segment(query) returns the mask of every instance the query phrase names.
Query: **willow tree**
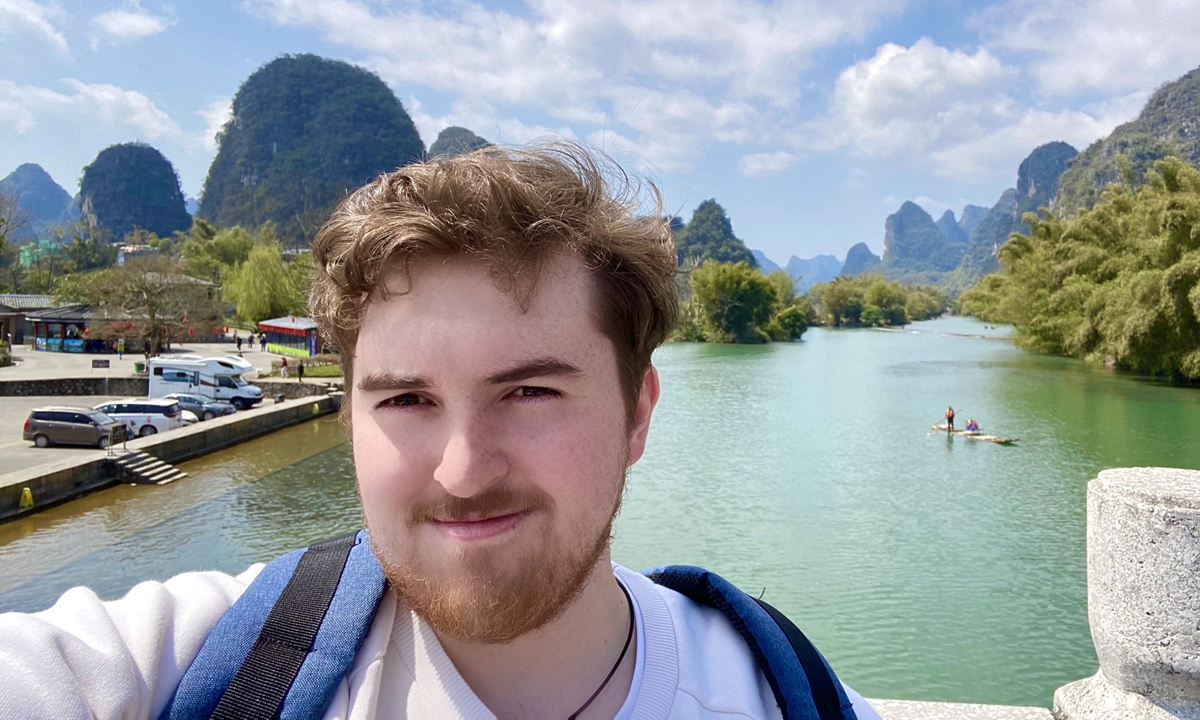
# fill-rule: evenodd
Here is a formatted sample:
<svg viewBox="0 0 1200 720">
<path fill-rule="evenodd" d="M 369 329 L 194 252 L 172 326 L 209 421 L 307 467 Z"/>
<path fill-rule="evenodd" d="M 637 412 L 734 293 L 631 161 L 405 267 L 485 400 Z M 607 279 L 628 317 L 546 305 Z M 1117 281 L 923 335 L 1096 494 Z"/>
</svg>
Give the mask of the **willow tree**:
<svg viewBox="0 0 1200 720">
<path fill-rule="evenodd" d="M 1111 186 L 1092 209 L 1067 218 L 1026 214 L 1031 229 L 1028 235 L 1015 235 L 1000 249 L 1001 272 L 985 278 L 960 298 L 960 308 L 988 320 L 1015 324 L 1015 342 L 1027 349 L 1079 357 L 1138 372 L 1175 378 L 1200 379 L 1200 171 L 1174 157 L 1156 162 L 1144 185 L 1134 191 L 1125 185 Z"/>
</svg>

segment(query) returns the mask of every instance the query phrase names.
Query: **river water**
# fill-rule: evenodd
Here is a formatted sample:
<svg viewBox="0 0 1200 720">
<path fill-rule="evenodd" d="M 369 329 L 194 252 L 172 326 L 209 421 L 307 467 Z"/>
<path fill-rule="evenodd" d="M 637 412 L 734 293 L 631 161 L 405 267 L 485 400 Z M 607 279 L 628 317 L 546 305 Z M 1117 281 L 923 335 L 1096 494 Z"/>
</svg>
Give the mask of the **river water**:
<svg viewBox="0 0 1200 720">
<path fill-rule="evenodd" d="M 915 324 L 904 331 L 810 329 L 802 343 L 756 346 L 669 345 L 655 355 L 664 388 L 645 458 L 634 468 L 616 530 L 614 559 L 636 569 L 667 563 L 697 564 L 712 569 L 781 608 L 817 643 L 843 679 L 867 696 L 1049 706 L 1054 688 L 1093 673 L 1096 667 L 1086 615 L 1085 483 L 1104 467 L 1148 465 L 1200 468 L 1200 392 L 1120 375 L 1076 361 L 1024 353 L 979 322 L 954 318 Z M 325 418 L 183 465 L 192 477 L 162 488 L 120 486 L 0 527 L 0 610 L 39 610 L 72 585 L 84 584 L 113 599 L 139 581 L 204 567 L 231 571 L 359 525 L 351 458 L 335 421 Z M 949 402 L 988 431 L 1021 439 L 1007 448 L 929 432 Z"/>
</svg>

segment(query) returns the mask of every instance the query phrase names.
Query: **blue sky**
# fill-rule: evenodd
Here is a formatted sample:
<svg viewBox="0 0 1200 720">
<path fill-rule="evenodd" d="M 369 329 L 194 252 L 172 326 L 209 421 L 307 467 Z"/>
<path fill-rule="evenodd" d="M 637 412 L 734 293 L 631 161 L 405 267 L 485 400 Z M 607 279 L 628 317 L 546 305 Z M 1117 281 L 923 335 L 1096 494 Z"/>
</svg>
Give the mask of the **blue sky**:
<svg viewBox="0 0 1200 720">
<path fill-rule="evenodd" d="M 463 125 L 492 141 L 518 143 L 549 134 L 584 139 L 604 148 L 628 168 L 657 180 L 671 209 L 687 217 L 700 201 L 714 196 L 729 212 L 737 235 L 781 264 L 791 255 L 836 254 L 863 240 L 881 253 L 884 219 L 905 200 L 915 200 L 936 216 L 967 203 L 989 206 L 1014 182 L 1018 163 L 1038 144 L 1062 139 L 1080 148 L 1134 117 L 1152 90 L 1200 64 L 1200 13 L 1194 0 L 1001 0 L 992 3 L 951 0 L 703 0 L 444 0 L 257 0 L 188 2 L 0 0 L 0 177 L 24 162 L 37 162 L 74 195 L 82 167 L 107 145 L 139 139 L 158 148 L 174 163 L 186 194 L 199 196 L 232 95 L 251 72 L 280 54 L 310 52 L 368 67 L 387 81 L 412 115 L 427 146 L 447 125 Z"/>
</svg>

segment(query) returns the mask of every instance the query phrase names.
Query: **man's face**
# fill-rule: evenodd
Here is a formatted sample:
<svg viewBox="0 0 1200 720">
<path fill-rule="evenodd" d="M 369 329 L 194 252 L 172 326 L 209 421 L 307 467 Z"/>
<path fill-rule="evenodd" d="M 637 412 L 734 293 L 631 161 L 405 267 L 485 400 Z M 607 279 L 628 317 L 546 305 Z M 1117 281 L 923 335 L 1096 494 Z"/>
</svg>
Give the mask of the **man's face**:
<svg viewBox="0 0 1200 720">
<path fill-rule="evenodd" d="M 484 266 L 464 258 L 432 259 L 412 268 L 412 291 L 368 306 L 357 340 L 351 406 L 353 443 L 358 484 L 373 545 L 394 588 L 437 631 L 463 641 L 507 642 L 556 618 L 582 589 L 596 564 L 607 559 L 608 542 L 627 467 L 640 456 L 657 387 L 652 371 L 632 428 L 628 425 L 612 343 L 597 330 L 593 317 L 591 279 L 578 259 L 562 257 L 546 263 L 530 306 L 523 312 L 512 296 L 498 289 Z"/>
</svg>

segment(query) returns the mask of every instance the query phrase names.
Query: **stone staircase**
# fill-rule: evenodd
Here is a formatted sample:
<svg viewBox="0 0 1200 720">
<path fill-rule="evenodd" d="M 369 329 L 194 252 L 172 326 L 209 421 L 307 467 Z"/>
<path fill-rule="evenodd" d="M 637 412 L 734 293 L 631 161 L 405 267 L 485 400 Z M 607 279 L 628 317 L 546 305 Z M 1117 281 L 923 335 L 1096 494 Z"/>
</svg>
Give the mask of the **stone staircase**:
<svg viewBox="0 0 1200 720">
<path fill-rule="evenodd" d="M 158 459 L 144 452 L 134 451 L 122 455 L 112 460 L 118 476 L 123 482 L 139 484 L 148 484 L 165 485 L 188 475 L 174 466 Z"/>
</svg>

